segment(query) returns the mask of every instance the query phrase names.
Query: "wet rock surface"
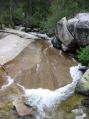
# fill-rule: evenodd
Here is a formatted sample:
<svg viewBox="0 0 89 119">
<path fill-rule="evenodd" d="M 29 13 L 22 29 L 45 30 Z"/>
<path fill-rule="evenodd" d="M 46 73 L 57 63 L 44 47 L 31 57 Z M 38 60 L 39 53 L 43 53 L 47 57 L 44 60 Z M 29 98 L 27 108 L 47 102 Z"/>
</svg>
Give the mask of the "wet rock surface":
<svg viewBox="0 0 89 119">
<path fill-rule="evenodd" d="M 15 82 L 10 86 L 4 90 L 0 91 L 0 118 L 3 119 L 31 119 L 29 118 L 33 119 L 33 117 L 29 116 L 19 116 L 15 109 L 13 109 L 13 104 L 12 102 L 16 99 L 21 98 L 21 96 L 23 93 L 16 85 L 15 83 L 18 83 L 22 85 L 26 88 L 45 88 L 53 90 L 57 88 L 61 87 L 71 82 L 72 80 L 70 76 L 69 71 L 70 66 L 74 65 L 73 61 L 68 57 L 64 55 L 61 51 L 54 49 L 48 41 L 37 40 L 39 41 L 35 41 L 32 43 L 27 47 L 13 60 L 4 65 L 5 68 L 9 75 L 14 78 Z M 53 115 L 49 115 L 54 119 L 71 119 L 76 117 L 71 113 L 71 110 L 80 106 L 81 101 L 83 98 L 84 97 L 77 95 L 77 96 L 75 95 L 63 103 L 61 105 L 57 111 L 58 112 L 53 113 Z M 2 86 L 4 81 L 2 80 L 0 83 L 1 87 Z"/>
<path fill-rule="evenodd" d="M 27 45 L 33 41 L 31 40 L 27 40 L 23 38 L 21 38 L 18 36 L 10 34 L 11 35 L 9 35 L 5 37 L 0 40 L 0 64 L 2 64 L 2 65 L 10 61 L 16 57 L 26 46 L 29 46 Z"/>
<path fill-rule="evenodd" d="M 25 88 L 41 88 L 56 89 L 58 87 L 63 86 L 70 82 L 71 82 L 71 78 L 69 74 L 69 67 L 74 64 L 73 63 L 71 59 L 65 56 L 59 56 L 62 55 L 59 51 L 51 47 L 50 46 L 47 42 L 39 40 L 32 43 L 26 48 L 25 48 L 23 52 L 12 61 L 5 65 L 6 69 L 10 75 L 14 78 L 15 78 L 15 81 L 25 86 Z M 61 66 L 61 71 L 60 69 Z M 62 74 L 63 72 L 63 76 Z M 65 77 L 66 75 L 66 79 Z M 61 81 L 62 79 L 62 83 Z"/>
</svg>

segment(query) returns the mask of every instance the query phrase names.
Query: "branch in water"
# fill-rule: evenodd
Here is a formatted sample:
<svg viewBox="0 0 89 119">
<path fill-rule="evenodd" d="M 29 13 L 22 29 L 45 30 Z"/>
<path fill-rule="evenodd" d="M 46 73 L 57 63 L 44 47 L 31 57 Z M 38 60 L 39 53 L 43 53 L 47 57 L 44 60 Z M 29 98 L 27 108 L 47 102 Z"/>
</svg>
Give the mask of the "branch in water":
<svg viewBox="0 0 89 119">
<path fill-rule="evenodd" d="M 0 66 L 6 74 L 7 76 L 8 74 L 8 73 L 3 65 L 0 64 Z"/>
</svg>

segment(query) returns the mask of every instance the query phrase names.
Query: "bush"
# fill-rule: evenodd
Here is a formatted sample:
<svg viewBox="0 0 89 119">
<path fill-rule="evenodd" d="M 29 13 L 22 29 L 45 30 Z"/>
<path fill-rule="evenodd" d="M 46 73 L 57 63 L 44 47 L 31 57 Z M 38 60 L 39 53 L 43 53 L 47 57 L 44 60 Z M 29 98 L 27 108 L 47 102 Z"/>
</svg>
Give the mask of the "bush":
<svg viewBox="0 0 89 119">
<path fill-rule="evenodd" d="M 12 24 L 13 21 L 14 25 L 24 24 L 29 27 L 31 26 L 40 27 L 40 25 L 42 21 L 46 21 L 47 18 L 49 14 L 49 10 L 50 4 L 51 6 L 50 0 L 46 1 L 42 0 L 9 0 L 9 1 L 7 0 L 3 1 L 5 0 L 1 0 L 0 3 L 0 23 L 1 25 L 4 24 L 7 26 L 13 25 Z"/>
<path fill-rule="evenodd" d="M 89 67 L 89 45 L 84 48 L 81 48 L 78 52 L 77 58 L 78 56 L 79 61 L 85 65 L 88 65 Z"/>
<path fill-rule="evenodd" d="M 13 12 L 13 17 L 18 20 L 20 21 L 24 19 L 24 13 L 22 8 L 18 8 L 14 11 Z"/>
<path fill-rule="evenodd" d="M 10 23 L 10 19 L 9 12 L 7 11 L 3 11 L 1 16 L 0 17 L 0 22 L 1 24 L 5 24 L 7 27 Z"/>
</svg>

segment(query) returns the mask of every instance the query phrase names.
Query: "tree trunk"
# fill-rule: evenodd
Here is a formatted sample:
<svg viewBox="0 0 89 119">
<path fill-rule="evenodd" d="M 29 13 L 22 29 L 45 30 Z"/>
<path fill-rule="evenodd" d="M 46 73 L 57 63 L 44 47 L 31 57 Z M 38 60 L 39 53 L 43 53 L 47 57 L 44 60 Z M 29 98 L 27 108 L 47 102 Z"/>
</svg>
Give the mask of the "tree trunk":
<svg viewBox="0 0 89 119">
<path fill-rule="evenodd" d="M 2 27 L 2 17 L 1 19 L 2 11 L 2 0 L 0 3 L 0 30 Z"/>
<path fill-rule="evenodd" d="M 14 28 L 13 15 L 12 14 L 13 9 L 13 5 L 12 1 L 14 0 L 10 0 L 10 21 L 12 28 Z"/>
</svg>

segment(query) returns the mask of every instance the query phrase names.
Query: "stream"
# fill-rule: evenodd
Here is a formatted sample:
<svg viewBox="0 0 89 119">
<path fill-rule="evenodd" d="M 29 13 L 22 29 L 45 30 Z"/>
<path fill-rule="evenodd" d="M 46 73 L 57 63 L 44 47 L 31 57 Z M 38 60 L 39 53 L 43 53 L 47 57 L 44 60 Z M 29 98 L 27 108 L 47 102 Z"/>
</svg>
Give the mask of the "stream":
<svg viewBox="0 0 89 119">
<path fill-rule="evenodd" d="M 4 65 L 5 68 L 9 75 L 10 76 L 12 77 L 12 80 L 8 80 L 8 81 L 12 83 L 10 86 L 6 87 L 3 88 L 3 86 L 5 86 L 7 82 L 7 77 L 6 73 L 1 69 L 0 70 L 0 87 L 2 87 L 2 88 L 0 91 L 0 119 L 33 119 L 33 117 L 19 117 L 17 113 L 13 107 L 12 102 L 14 99 L 20 97 L 22 93 L 16 85 L 16 83 L 17 83 L 24 86 L 25 88 L 32 89 L 41 88 L 53 90 L 58 89 L 56 88 L 62 87 L 72 82 L 72 79 L 69 72 L 69 68 L 75 64 L 70 57 L 69 57 L 62 53 L 63 52 L 52 47 L 51 43 L 46 40 L 36 40 L 28 45 L 16 58 L 9 62 Z M 81 104 L 81 100 L 85 98 L 84 96 L 76 94 L 75 94 L 68 99 L 60 104 L 56 112 L 53 113 L 49 115 L 50 116 L 46 119 L 86 119 L 84 118 L 88 119 L 89 112 L 87 108 L 83 107 Z"/>
</svg>

